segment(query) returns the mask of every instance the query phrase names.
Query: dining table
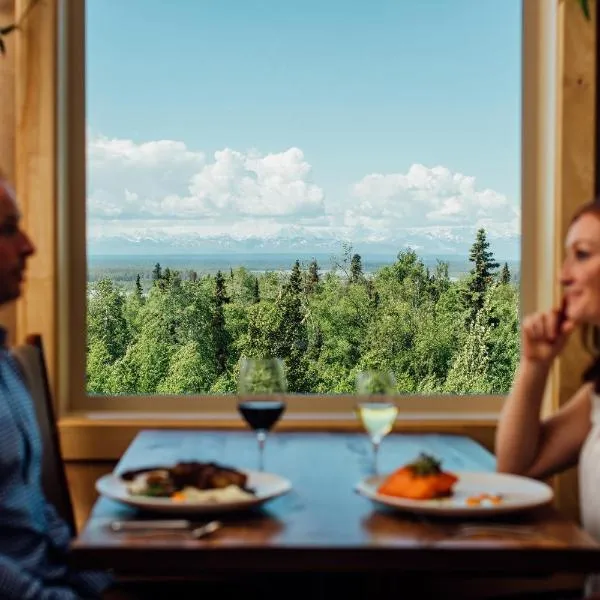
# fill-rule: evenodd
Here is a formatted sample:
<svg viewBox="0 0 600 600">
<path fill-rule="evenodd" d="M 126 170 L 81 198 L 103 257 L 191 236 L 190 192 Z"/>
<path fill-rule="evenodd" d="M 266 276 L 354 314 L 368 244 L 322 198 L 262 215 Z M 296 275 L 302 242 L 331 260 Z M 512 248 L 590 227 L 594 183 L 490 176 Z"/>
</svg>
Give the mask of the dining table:
<svg viewBox="0 0 600 600">
<path fill-rule="evenodd" d="M 173 517 L 146 511 L 100 496 L 72 545 L 71 562 L 79 568 L 108 569 L 125 576 L 169 576 L 196 577 L 204 573 L 238 576 L 261 572 L 295 574 L 369 574 L 386 573 L 428 576 L 459 575 L 483 577 L 545 577 L 560 573 L 586 574 L 600 567 L 600 547 L 576 522 L 562 515 L 551 503 L 514 513 L 474 518 L 417 514 L 382 505 L 356 493 L 356 484 L 371 473 L 372 449 L 368 437 L 362 432 L 275 431 L 268 435 L 265 451 L 265 470 L 289 479 L 291 490 L 261 506 L 248 510 L 215 515 L 189 515 L 195 527 L 215 518 L 222 522 L 222 528 L 203 539 L 194 539 L 188 531 L 170 532 L 151 531 L 153 520 Z M 156 430 L 140 431 L 115 467 L 117 475 L 129 470 L 188 461 L 215 462 L 244 470 L 257 469 L 258 457 L 256 438 L 250 430 Z M 395 432 L 384 438 L 378 456 L 380 472 L 390 472 L 424 453 L 440 458 L 445 471 L 494 473 L 496 465 L 494 455 L 468 436 Z M 143 522 L 150 530 L 114 531 L 110 524 L 120 520 Z"/>
</svg>

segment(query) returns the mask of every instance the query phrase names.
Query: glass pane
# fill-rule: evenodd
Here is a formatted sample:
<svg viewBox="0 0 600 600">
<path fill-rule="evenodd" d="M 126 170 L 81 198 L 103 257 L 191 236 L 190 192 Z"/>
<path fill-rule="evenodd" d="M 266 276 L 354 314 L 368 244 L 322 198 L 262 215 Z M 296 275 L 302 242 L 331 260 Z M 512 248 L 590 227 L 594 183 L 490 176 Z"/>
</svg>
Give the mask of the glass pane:
<svg viewBox="0 0 600 600">
<path fill-rule="evenodd" d="M 283 2 L 279 0 L 218 1 L 87 0 L 87 77 L 88 175 L 87 207 L 88 321 L 87 385 L 89 394 L 236 393 L 241 358 L 279 358 L 284 362 L 288 393 L 353 393 L 359 371 L 378 370 L 393 373 L 398 393 L 497 394 L 508 392 L 518 355 L 520 204 L 521 2 L 517 0 L 469 0 L 402 2 L 396 0 Z"/>
</svg>

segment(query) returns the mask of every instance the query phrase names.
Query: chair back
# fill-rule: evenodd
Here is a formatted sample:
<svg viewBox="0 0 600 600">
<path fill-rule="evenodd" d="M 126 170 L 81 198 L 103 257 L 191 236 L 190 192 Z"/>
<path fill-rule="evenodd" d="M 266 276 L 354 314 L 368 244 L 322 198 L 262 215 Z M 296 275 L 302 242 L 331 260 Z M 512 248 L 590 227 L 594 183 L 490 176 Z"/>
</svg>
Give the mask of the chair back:
<svg viewBox="0 0 600 600">
<path fill-rule="evenodd" d="M 49 383 L 44 352 L 41 336 L 36 333 L 27 337 L 25 344 L 13 348 L 12 353 L 20 366 L 24 380 L 30 392 L 32 398 L 39 427 L 43 450 L 42 467 L 42 485 L 47 500 L 54 506 L 58 513 L 69 526 L 73 535 L 77 532 L 73 507 L 68 485 L 65 467 L 62 455 L 55 411 Z"/>
</svg>

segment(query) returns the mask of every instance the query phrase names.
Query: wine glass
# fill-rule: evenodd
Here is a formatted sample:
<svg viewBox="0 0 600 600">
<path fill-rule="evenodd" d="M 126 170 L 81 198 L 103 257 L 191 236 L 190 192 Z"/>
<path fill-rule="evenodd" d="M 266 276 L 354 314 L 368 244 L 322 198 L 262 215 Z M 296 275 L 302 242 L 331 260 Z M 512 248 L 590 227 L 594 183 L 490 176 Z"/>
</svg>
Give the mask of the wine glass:
<svg viewBox="0 0 600 600">
<path fill-rule="evenodd" d="M 287 389 L 287 384 L 282 360 L 275 358 L 242 358 L 238 384 L 238 393 L 240 397 L 238 404 L 238 410 L 247 423 L 256 433 L 259 451 L 259 470 L 264 471 L 264 450 L 267 434 L 277 422 L 285 410 L 286 405 L 282 398 Z"/>
<path fill-rule="evenodd" d="M 398 414 L 398 408 L 393 402 L 386 400 L 386 396 L 393 395 L 396 391 L 396 381 L 393 373 L 371 370 L 359 372 L 356 379 L 357 393 L 365 398 L 356 404 L 356 414 L 362 423 L 370 438 L 373 449 L 373 471 L 376 475 L 378 471 L 378 456 L 380 444 L 385 436 L 391 431 Z"/>
</svg>

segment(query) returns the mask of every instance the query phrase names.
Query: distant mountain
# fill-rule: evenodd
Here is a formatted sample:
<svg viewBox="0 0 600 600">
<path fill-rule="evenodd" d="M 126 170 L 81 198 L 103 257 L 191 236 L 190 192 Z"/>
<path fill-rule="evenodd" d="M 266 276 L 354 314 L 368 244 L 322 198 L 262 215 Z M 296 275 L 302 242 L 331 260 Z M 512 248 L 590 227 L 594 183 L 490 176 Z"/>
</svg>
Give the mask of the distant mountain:
<svg viewBox="0 0 600 600">
<path fill-rule="evenodd" d="M 99 255 L 165 255 L 228 254 L 284 254 L 302 253 L 303 255 L 340 253 L 343 241 L 351 242 L 354 250 L 362 255 L 388 255 L 395 256 L 402 248 L 411 247 L 421 256 L 434 256 L 447 255 L 466 258 L 476 235 L 458 236 L 454 234 L 442 236 L 419 232 L 399 234 L 394 240 L 341 240 L 326 236 L 306 235 L 267 238 L 250 236 L 244 239 L 238 239 L 228 235 L 205 237 L 191 234 L 185 235 L 121 236 L 101 237 L 89 240 L 88 251 L 90 256 Z M 496 238 L 489 236 L 492 251 L 498 260 L 518 260 L 520 253 L 520 240 L 519 236 Z"/>
</svg>

